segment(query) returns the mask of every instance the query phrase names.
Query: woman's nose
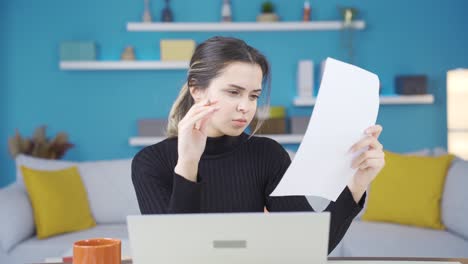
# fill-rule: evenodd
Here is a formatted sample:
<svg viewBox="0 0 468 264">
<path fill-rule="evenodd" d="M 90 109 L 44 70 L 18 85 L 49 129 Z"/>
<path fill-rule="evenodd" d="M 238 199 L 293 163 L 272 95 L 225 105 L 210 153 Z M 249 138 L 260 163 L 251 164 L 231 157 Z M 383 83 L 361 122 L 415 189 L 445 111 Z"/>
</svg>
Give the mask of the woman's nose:
<svg viewBox="0 0 468 264">
<path fill-rule="evenodd" d="M 243 99 L 238 105 L 237 110 L 243 113 L 247 113 L 249 110 L 249 103 L 244 101 Z"/>
</svg>

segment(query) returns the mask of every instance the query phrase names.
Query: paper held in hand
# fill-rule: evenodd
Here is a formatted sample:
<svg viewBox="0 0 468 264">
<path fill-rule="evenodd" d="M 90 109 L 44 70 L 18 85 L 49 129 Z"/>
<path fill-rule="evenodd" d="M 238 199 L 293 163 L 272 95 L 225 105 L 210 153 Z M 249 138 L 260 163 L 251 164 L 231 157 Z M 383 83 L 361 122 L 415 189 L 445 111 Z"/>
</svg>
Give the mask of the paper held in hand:
<svg viewBox="0 0 468 264">
<path fill-rule="evenodd" d="M 345 63 L 331 58 L 327 58 L 320 88 L 307 130 L 292 162 L 271 196 L 307 195 L 323 197 L 329 200 L 335 201 L 346 186 L 356 170 L 351 168 L 352 159 L 364 151 L 364 150 L 349 154 L 350 147 L 364 137 L 364 130 L 376 123 L 379 107 L 379 80 L 377 75 L 350 64 Z"/>
</svg>

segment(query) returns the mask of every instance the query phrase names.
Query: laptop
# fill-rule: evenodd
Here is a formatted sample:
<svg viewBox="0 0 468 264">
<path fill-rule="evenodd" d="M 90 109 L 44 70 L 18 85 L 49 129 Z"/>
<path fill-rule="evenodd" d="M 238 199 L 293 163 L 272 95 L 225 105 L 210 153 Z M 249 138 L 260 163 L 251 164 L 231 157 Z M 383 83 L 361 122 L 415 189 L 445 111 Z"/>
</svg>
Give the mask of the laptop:
<svg viewBox="0 0 468 264">
<path fill-rule="evenodd" d="M 128 216 L 127 221 L 130 245 L 133 260 L 133 264 L 200 264 L 220 263 L 227 264 L 257 264 L 261 263 L 276 264 L 293 263 L 297 264 L 306 263 L 327 263 L 330 214 L 329 212 L 295 212 L 293 213 L 243 213 L 189 214 L 139 215 Z"/>
</svg>

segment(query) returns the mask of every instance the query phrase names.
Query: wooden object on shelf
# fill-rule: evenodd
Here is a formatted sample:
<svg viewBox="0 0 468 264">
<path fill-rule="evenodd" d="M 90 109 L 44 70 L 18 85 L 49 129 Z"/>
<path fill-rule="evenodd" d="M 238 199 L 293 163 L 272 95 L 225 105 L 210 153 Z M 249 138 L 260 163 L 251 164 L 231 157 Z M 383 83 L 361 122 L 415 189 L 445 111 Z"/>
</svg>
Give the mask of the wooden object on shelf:
<svg viewBox="0 0 468 264">
<path fill-rule="evenodd" d="M 121 55 L 121 60 L 128 61 L 134 61 L 136 59 L 135 54 L 135 52 L 133 46 L 127 46 L 124 50 Z"/>
<path fill-rule="evenodd" d="M 256 134 L 283 134 L 287 133 L 287 121 L 285 117 L 281 117 L 283 118 L 271 118 L 264 120 L 264 121 L 261 127 L 257 130 Z M 258 120 L 260 119 L 254 118 L 251 123 L 249 127 L 250 127 L 250 131 L 254 132 L 256 127 Z"/>
</svg>

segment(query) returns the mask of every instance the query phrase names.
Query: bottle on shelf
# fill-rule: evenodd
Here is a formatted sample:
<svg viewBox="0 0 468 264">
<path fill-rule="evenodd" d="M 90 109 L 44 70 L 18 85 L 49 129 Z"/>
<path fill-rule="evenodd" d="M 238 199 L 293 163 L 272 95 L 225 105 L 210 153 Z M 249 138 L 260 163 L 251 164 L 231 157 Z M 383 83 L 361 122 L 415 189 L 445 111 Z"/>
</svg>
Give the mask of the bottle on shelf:
<svg viewBox="0 0 468 264">
<path fill-rule="evenodd" d="M 222 22 L 232 22 L 232 18 L 231 9 L 230 0 L 223 0 L 222 11 L 222 15 L 221 13 L 222 18 Z"/>
<path fill-rule="evenodd" d="M 173 14 L 169 4 L 169 0 L 165 0 L 165 7 L 162 11 L 161 18 L 162 22 L 173 22 Z"/>
<path fill-rule="evenodd" d="M 307 0 L 304 2 L 303 15 L 303 21 L 310 21 L 311 13 L 311 9 L 309 0 Z"/>
<path fill-rule="evenodd" d="M 144 10 L 142 18 L 143 22 L 148 23 L 152 22 L 152 18 L 150 10 L 150 5 L 149 1 L 151 0 L 145 0 L 144 3 Z"/>
</svg>

